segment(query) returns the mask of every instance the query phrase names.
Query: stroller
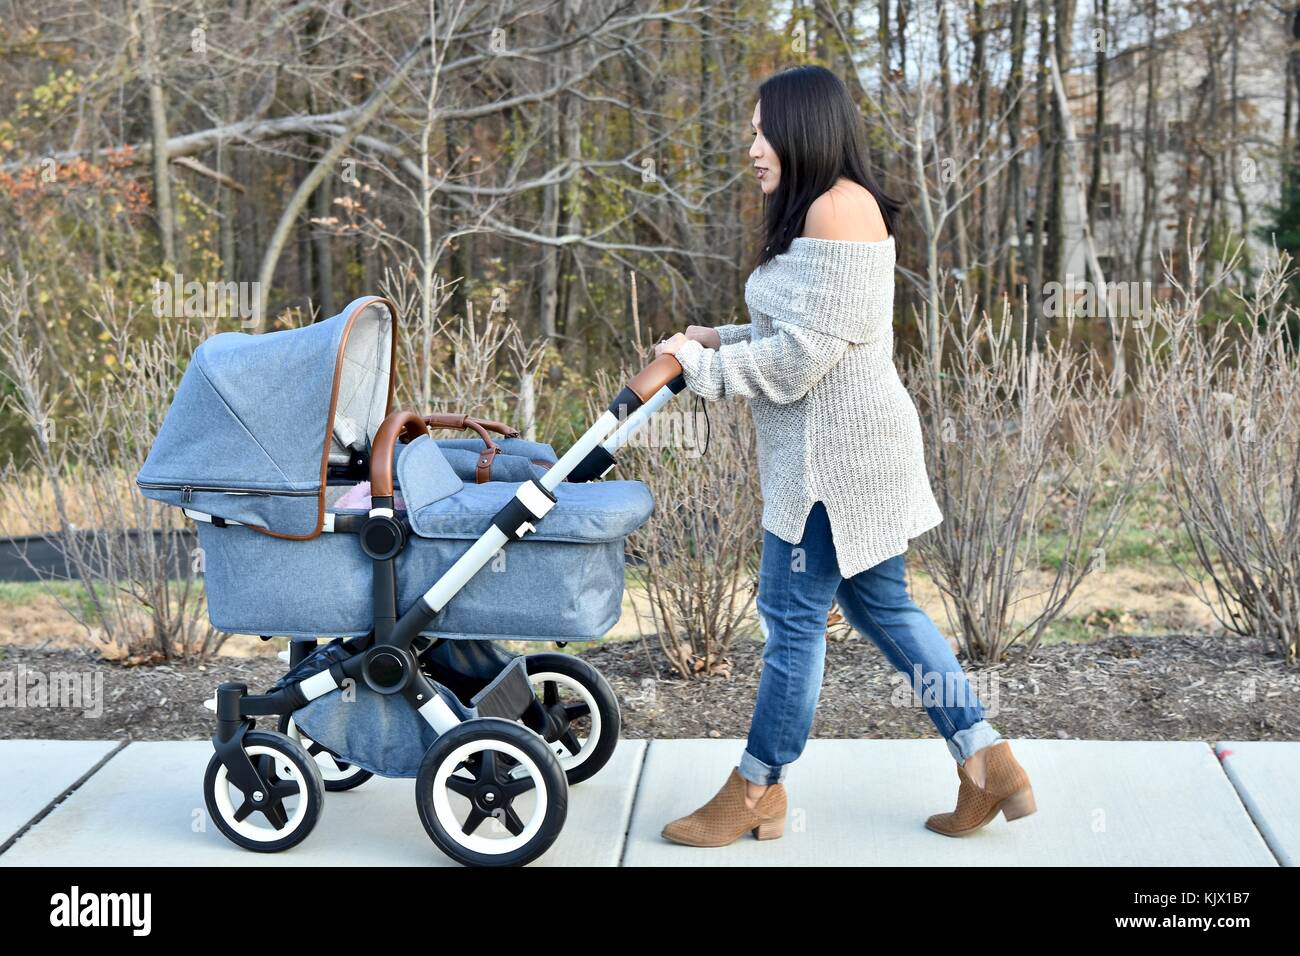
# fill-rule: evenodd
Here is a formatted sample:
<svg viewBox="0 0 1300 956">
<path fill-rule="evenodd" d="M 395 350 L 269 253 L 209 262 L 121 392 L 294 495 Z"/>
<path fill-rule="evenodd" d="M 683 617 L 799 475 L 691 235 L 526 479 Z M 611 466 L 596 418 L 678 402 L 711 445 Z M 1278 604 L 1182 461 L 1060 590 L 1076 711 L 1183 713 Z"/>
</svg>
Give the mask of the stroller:
<svg viewBox="0 0 1300 956">
<path fill-rule="evenodd" d="M 196 523 L 210 619 L 220 630 L 290 638 L 289 671 L 265 694 L 249 694 L 246 684 L 222 683 L 209 703 L 218 724 L 203 787 L 208 813 L 227 839 L 252 851 L 277 852 L 302 843 L 320 818 L 325 792 L 352 789 L 374 775 L 415 778 L 417 811 L 430 838 L 448 856 L 465 865 L 521 865 L 540 857 L 558 837 L 567 815 L 568 787 L 597 773 L 613 753 L 621 726 L 617 698 L 596 669 L 567 653 L 510 654 L 493 642 L 501 639 L 565 643 L 603 638 L 621 615 L 625 538 L 653 515 L 654 499 L 642 481 L 599 480 L 615 465 L 614 452 L 660 407 L 686 386 L 676 359 L 660 355 L 627 383 L 613 403 L 562 457 L 500 422 L 393 410 L 396 308 L 381 297 L 362 297 L 331 319 L 297 329 L 262 334 L 222 333 L 197 348 L 136 483 L 144 495 L 183 509 Z M 434 440 L 433 428 L 471 428 L 478 436 Z M 276 720 L 276 730 L 256 729 L 257 719 Z"/>
</svg>

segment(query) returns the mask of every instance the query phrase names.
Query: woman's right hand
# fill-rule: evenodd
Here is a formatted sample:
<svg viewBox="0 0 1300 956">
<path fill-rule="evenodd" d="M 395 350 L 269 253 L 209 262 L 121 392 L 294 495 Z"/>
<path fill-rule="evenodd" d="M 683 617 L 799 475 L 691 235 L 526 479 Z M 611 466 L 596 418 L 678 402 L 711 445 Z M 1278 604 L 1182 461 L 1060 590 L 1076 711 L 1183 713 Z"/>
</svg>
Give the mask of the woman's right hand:
<svg viewBox="0 0 1300 956">
<path fill-rule="evenodd" d="M 687 338 L 700 342 L 703 347 L 713 349 L 719 349 L 721 345 L 720 335 L 715 328 L 696 325 L 690 325 L 685 332 Z"/>
</svg>

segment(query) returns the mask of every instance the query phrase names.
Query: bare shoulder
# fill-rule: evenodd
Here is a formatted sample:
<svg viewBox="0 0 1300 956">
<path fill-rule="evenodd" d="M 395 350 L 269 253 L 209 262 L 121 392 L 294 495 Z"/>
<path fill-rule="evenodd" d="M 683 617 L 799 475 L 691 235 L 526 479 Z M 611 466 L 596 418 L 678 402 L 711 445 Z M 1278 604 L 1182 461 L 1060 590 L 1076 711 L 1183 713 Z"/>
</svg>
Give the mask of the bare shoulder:
<svg viewBox="0 0 1300 956">
<path fill-rule="evenodd" d="M 842 241 L 855 241 L 874 242 L 886 239 L 888 234 L 879 205 L 868 189 L 850 180 L 842 179 L 811 203 L 806 217 L 803 235 L 808 238 Z"/>
</svg>

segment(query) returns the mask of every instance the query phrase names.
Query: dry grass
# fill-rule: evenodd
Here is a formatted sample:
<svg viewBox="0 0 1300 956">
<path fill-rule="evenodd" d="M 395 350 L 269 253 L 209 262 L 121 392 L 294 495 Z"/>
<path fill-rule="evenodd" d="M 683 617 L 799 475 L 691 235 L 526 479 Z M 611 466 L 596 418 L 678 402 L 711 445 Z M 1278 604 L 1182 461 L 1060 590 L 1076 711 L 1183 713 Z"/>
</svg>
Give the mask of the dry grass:
<svg viewBox="0 0 1300 956">
<path fill-rule="evenodd" d="M 58 532 L 60 521 L 53 485 L 47 476 L 33 470 L 13 471 L 6 480 L 5 494 L 0 499 L 0 537 L 36 536 Z M 137 492 L 133 475 L 120 468 L 102 471 L 92 477 L 84 466 L 74 464 L 62 484 L 68 496 L 64 509 L 69 522 L 79 528 L 94 528 L 100 499 L 120 513 L 126 513 Z"/>
</svg>

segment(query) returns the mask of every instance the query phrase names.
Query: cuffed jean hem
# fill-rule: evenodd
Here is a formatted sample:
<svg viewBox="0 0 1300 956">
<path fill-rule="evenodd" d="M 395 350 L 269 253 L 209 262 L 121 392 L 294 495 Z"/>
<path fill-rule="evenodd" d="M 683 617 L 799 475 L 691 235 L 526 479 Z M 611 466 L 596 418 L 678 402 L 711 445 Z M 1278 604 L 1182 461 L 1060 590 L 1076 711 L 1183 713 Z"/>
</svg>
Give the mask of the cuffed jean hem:
<svg viewBox="0 0 1300 956">
<path fill-rule="evenodd" d="M 951 754 L 959 764 L 963 764 L 971 755 L 987 746 L 999 742 L 1002 738 L 987 720 L 980 720 L 970 727 L 956 732 L 951 738 L 947 738 L 945 742 Z"/>
<path fill-rule="evenodd" d="M 738 765 L 739 774 L 750 782 L 760 786 L 769 785 L 782 782 L 786 775 L 787 767 L 783 765 L 779 767 L 773 767 L 756 758 L 746 749 L 743 753 Z"/>
</svg>

